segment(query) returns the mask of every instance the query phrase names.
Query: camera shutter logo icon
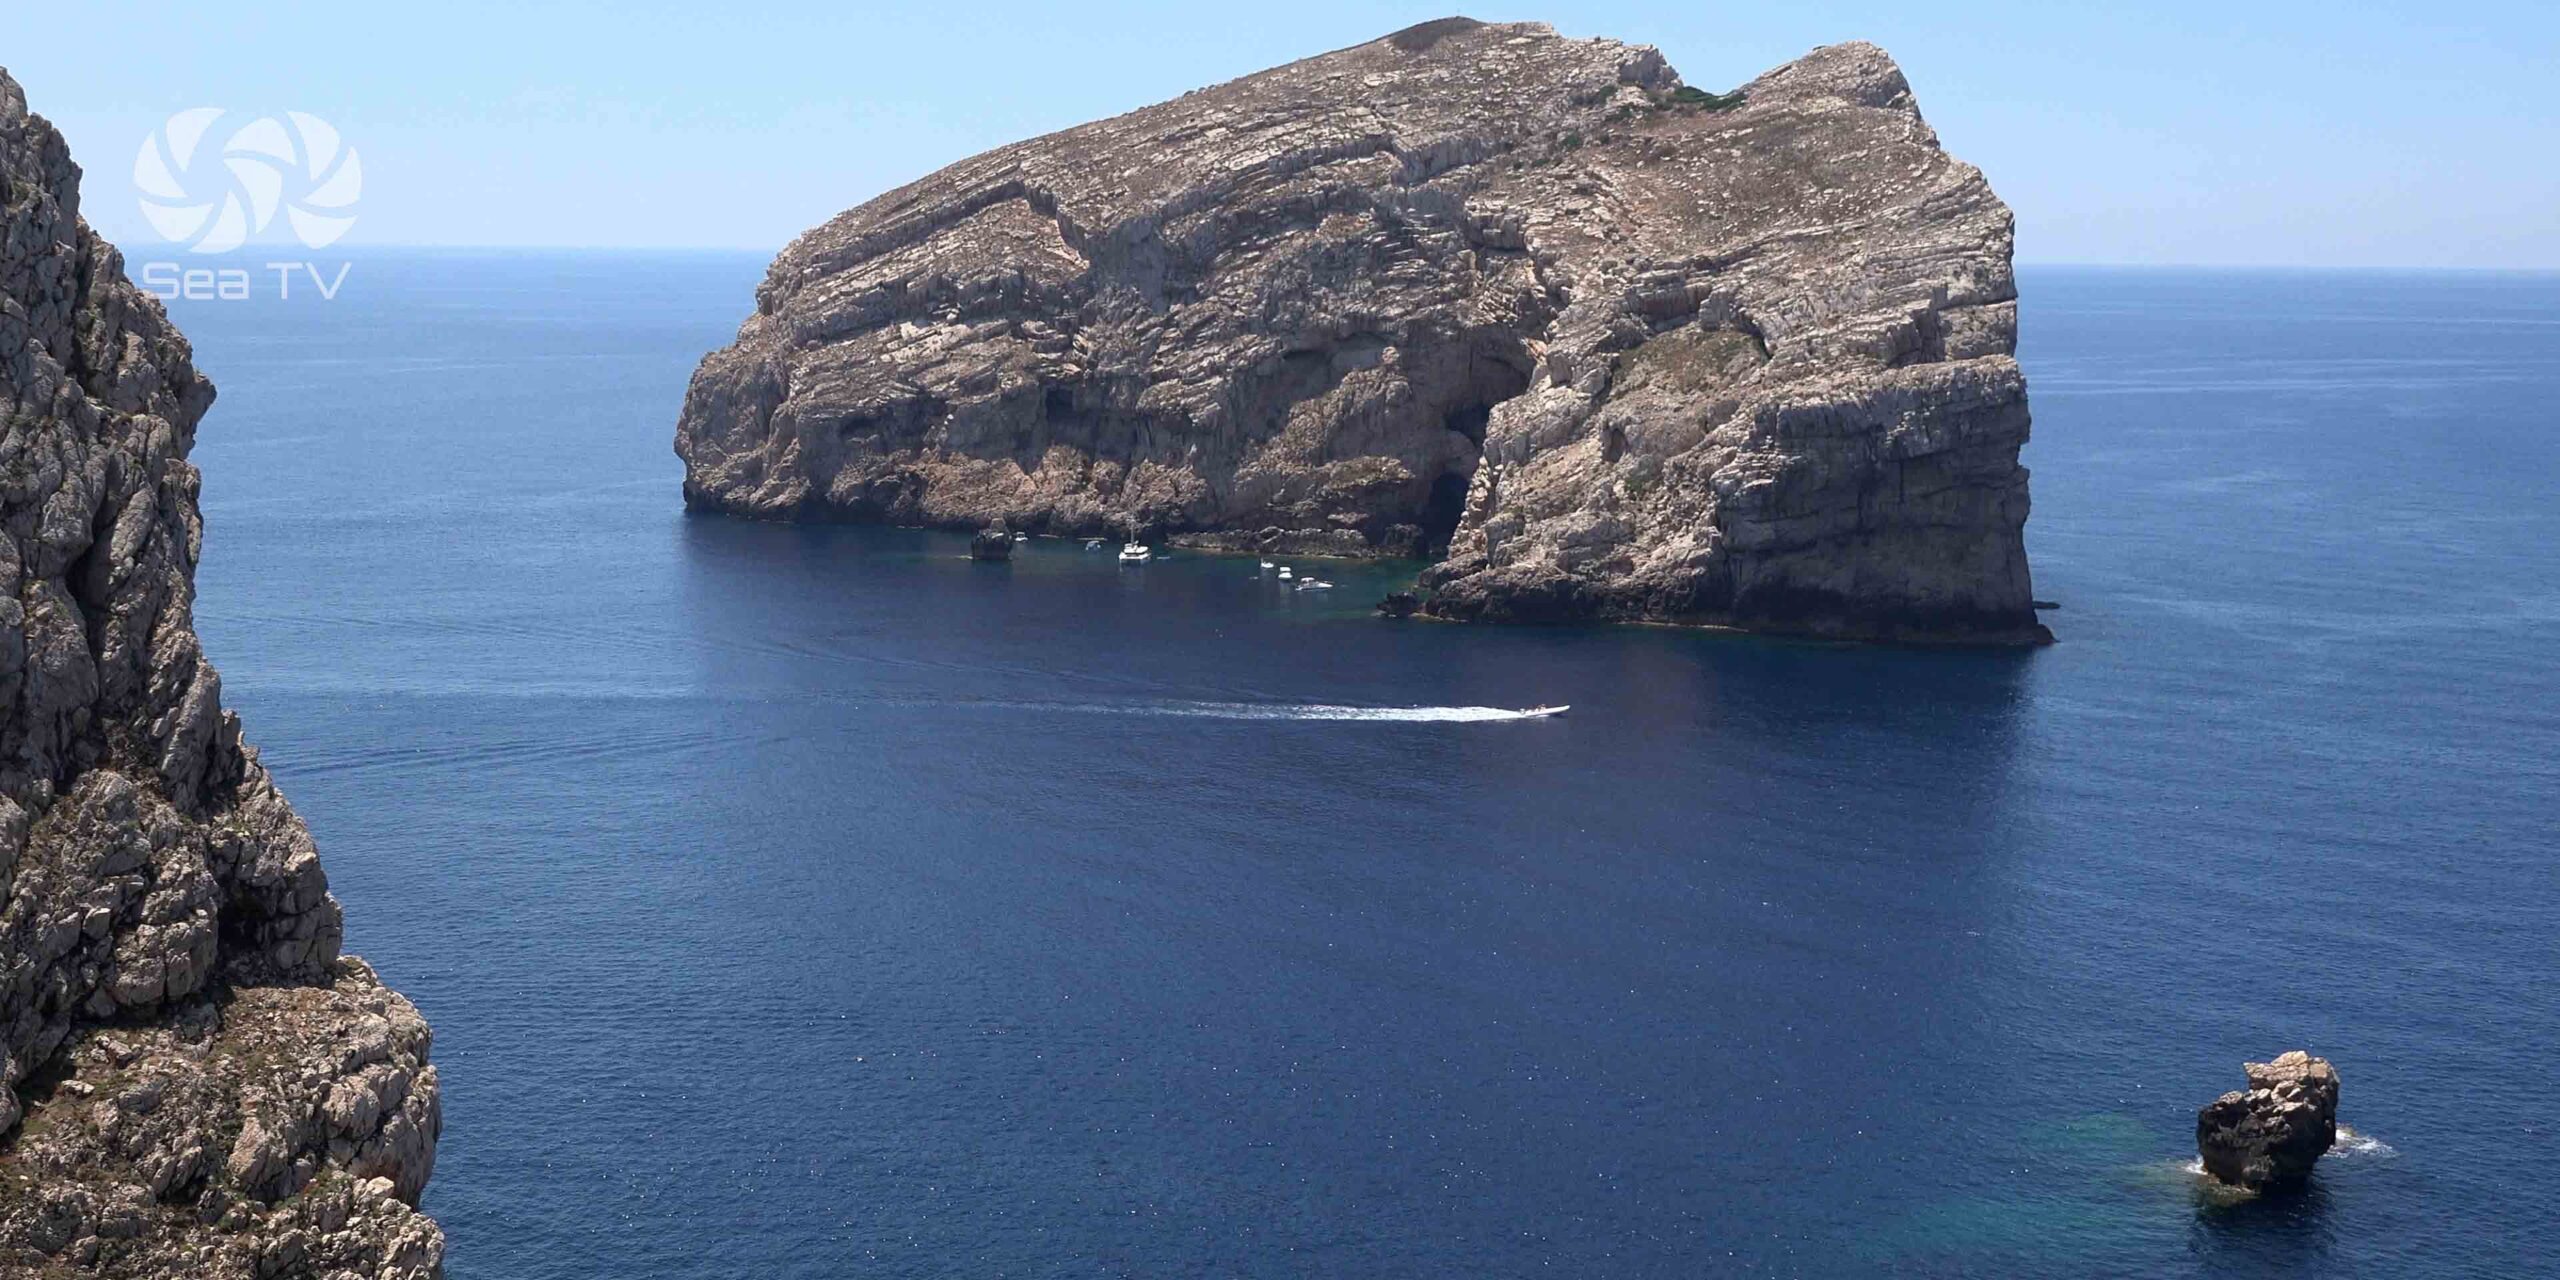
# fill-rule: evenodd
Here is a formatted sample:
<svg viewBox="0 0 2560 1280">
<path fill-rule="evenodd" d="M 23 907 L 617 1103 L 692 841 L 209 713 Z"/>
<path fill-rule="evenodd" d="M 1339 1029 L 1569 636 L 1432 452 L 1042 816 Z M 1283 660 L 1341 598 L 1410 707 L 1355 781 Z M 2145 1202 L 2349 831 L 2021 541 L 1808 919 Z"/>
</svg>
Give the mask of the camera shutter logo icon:
<svg viewBox="0 0 2560 1280">
<path fill-rule="evenodd" d="M 353 226 L 362 180 L 360 157 L 329 123 L 299 111 L 253 118 L 215 136 L 227 113 L 220 108 L 202 107 L 178 112 L 144 140 L 135 160 L 134 179 L 142 212 L 157 233 L 196 252 L 217 253 L 235 249 L 267 231 L 281 213 L 292 236 L 306 247 L 318 249 L 336 241 Z"/>
</svg>

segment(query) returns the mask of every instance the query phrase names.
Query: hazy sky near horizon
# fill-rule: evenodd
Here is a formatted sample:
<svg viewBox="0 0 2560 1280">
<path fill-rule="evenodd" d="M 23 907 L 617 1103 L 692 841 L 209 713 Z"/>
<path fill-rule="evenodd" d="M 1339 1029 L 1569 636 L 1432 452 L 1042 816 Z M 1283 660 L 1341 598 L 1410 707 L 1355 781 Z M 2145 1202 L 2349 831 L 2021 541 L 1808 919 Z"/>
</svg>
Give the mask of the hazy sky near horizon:
<svg viewBox="0 0 2560 1280">
<path fill-rule="evenodd" d="M 1164 3 L 873 5 L 791 2 L 729 12 L 713 4 L 461 3 L 431 9 L 350 4 L 19 4 L 0 30 L 0 60 L 67 136 L 88 173 L 83 204 L 92 222 L 134 254 L 159 240 L 135 204 L 134 155 L 171 112 L 207 105 L 246 115 L 297 110 L 331 121 L 363 158 L 363 191 L 348 244 L 774 248 L 839 210 L 972 153 L 1369 38 L 1451 11 L 1451 3 L 1228 6 Z M 2021 259 L 2040 262 L 2560 268 L 2560 4 L 2522 2 L 2087 4 L 1989 0 L 1958 7 L 1876 3 L 1622 2 L 1472 9 L 1479 19 L 1549 21 L 1566 34 L 1657 44 L 1691 84 L 1723 90 L 1825 42 L 1871 39 L 1897 56 L 1947 147 L 1981 167 L 2019 216 Z"/>
</svg>

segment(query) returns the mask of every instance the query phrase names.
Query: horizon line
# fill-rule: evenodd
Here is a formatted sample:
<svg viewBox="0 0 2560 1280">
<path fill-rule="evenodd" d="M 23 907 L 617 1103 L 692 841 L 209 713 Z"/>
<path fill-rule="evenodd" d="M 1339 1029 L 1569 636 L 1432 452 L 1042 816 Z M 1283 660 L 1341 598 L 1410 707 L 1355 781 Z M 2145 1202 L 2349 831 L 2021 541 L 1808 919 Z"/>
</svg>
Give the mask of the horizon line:
<svg viewBox="0 0 2560 1280">
<path fill-rule="evenodd" d="M 2460 274 L 2560 274 L 2560 263 L 2494 266 L 2445 264 L 2146 261 L 2050 258 L 2018 258 L 2016 267 L 2128 270 L 2427 273 Z M 441 252 L 748 255 L 758 253 L 769 259 L 781 253 L 781 247 L 655 244 L 589 245 L 558 243 L 510 243 L 382 241 L 332 247 L 338 253 L 376 250 Z M 284 254 L 320 252 L 299 244 L 245 245 L 236 250 L 215 254 L 189 252 L 181 243 L 161 241 L 117 242 L 128 260 L 140 249 L 184 255 L 180 260 L 226 261 L 269 252 Z"/>
</svg>

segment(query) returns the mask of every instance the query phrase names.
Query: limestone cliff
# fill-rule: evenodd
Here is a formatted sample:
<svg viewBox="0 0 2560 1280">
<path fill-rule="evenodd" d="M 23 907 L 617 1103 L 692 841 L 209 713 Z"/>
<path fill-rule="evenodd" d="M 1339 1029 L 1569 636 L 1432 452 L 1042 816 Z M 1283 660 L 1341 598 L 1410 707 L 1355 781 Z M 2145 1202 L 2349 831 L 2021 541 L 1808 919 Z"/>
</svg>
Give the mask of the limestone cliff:
<svg viewBox="0 0 2560 1280">
<path fill-rule="evenodd" d="M 78 171 L 58 134 L 0 71 L 0 534 L 0 1274 L 208 1279 L 358 1275 L 408 1280 L 440 1274 L 442 1235 L 414 1206 L 430 1173 L 441 1114 L 427 1028 L 415 1009 L 340 948 L 342 926 L 308 833 L 242 739 L 192 627 L 193 575 L 201 545 L 197 472 L 186 459 L 213 392 L 158 303 L 128 283 L 120 256 L 79 218 Z"/>
<path fill-rule="evenodd" d="M 2016 362 L 2011 217 L 1976 170 L 1944 154 L 1892 60 L 1866 44 L 1826 47 L 1724 96 L 1687 89 L 1653 48 L 1562 37 L 1545 27 L 1447 19 L 967 160 L 853 209 L 794 241 L 772 265 L 736 342 L 701 363 L 676 429 L 689 505 L 736 514 L 1148 536 L 1241 550 L 1433 556 L 1431 613 L 1481 619 L 1645 618 L 1878 638 L 2038 639 L 2025 554 L 2027 400 Z"/>
</svg>

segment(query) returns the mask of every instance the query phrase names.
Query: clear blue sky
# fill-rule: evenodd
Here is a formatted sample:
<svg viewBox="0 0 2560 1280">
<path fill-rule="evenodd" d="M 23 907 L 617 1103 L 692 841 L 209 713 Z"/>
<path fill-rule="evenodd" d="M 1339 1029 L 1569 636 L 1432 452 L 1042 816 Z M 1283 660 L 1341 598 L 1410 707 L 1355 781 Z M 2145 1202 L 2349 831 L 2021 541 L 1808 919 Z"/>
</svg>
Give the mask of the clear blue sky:
<svg viewBox="0 0 2560 1280">
<path fill-rule="evenodd" d="M 714 3 L 369 5 L 41 3 L 11 0 L 0 56 L 86 163 L 91 220 L 134 250 L 155 239 L 134 208 L 131 161 L 146 132 L 176 109 L 305 110 L 336 123 L 365 160 L 361 217 L 347 244 L 774 247 L 830 214 L 964 155 L 1450 13 L 1450 4 L 974 3 L 782 3 L 729 13 Z M 2560 267 L 2560 3 L 2225 2 L 2150 6 L 1987 0 L 1964 4 L 1628 2 L 1474 7 L 1472 17 L 1550 21 L 1566 33 L 1658 44 L 1693 85 L 1726 88 L 1821 43 L 1868 38 L 1897 55 L 1947 146 L 1982 167 L 2020 216 L 2022 258 L 2050 262 Z"/>
</svg>

